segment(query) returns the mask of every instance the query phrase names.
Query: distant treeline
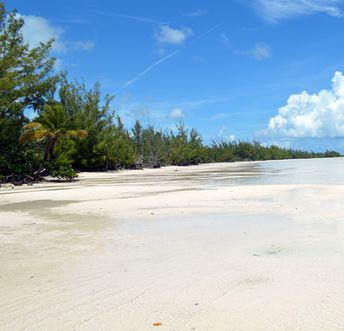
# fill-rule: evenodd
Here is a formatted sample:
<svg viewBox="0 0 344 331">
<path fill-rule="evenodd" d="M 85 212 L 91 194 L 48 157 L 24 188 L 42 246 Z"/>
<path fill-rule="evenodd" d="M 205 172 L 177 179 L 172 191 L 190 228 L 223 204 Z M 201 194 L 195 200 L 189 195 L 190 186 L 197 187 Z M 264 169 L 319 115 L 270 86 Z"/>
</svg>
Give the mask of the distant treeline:
<svg viewBox="0 0 344 331">
<path fill-rule="evenodd" d="M 195 129 L 187 130 L 183 124 L 179 123 L 175 130 L 158 130 L 150 126 L 143 126 L 138 120 L 130 131 L 125 128 L 120 117 L 111 108 L 112 96 L 101 97 L 100 83 L 95 83 L 91 89 L 87 89 L 83 83 L 69 81 L 66 73 L 54 74 L 55 59 L 49 56 L 52 41 L 32 49 L 24 41 L 21 32 L 24 22 L 15 12 L 7 13 L 0 2 L 0 180 L 9 180 L 16 182 L 36 180 L 49 173 L 55 177 L 72 178 L 76 175 L 75 170 L 84 170 L 88 171 L 127 168 L 158 167 L 166 165 L 189 165 L 207 162 L 227 162 L 245 160 L 261 160 L 341 156 L 337 152 L 314 153 L 271 146 L 265 147 L 256 142 L 222 142 L 205 145 L 199 132 Z M 31 121 L 23 114 L 28 108 L 34 112 L 35 118 Z"/>
</svg>

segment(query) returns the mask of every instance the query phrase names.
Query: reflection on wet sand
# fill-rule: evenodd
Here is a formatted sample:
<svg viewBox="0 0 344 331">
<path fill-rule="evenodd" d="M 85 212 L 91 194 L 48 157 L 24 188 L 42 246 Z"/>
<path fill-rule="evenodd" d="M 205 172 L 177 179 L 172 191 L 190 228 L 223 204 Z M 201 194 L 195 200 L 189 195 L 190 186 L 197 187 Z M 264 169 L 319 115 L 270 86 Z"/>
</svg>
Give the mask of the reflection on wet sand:
<svg viewBox="0 0 344 331">
<path fill-rule="evenodd" d="M 236 330 L 276 330 L 276 320 L 281 330 L 344 330 L 344 319 L 341 312 L 344 308 L 343 281 L 344 229 L 342 224 L 344 184 L 342 172 L 344 163 L 340 159 L 202 165 L 184 168 L 174 167 L 152 170 L 81 174 L 78 183 L 48 183 L 0 191 L 0 330 L 150 330 L 155 321 L 161 321 L 161 330 L 224 330 L 230 325 Z"/>
</svg>

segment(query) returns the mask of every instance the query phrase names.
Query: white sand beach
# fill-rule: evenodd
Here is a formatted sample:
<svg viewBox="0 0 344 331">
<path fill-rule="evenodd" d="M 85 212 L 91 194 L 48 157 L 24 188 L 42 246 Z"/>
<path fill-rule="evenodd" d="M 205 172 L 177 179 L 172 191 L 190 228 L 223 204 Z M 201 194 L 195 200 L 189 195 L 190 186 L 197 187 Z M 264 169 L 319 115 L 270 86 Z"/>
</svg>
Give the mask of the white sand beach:
<svg viewBox="0 0 344 331">
<path fill-rule="evenodd" d="M 0 189 L 0 330 L 139 330 L 344 330 L 344 182 L 336 175 L 343 172 L 344 159 L 328 159 L 217 164 L 132 171 L 80 174 L 79 181 L 71 183 L 47 183 L 12 188 L 8 186 Z"/>
</svg>

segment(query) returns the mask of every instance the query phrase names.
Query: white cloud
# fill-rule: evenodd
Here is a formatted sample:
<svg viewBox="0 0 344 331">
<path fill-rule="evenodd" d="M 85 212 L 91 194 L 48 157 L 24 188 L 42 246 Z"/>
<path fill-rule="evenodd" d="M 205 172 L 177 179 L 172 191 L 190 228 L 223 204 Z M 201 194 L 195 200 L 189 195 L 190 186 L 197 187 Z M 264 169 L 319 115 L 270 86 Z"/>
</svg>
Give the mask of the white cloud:
<svg viewBox="0 0 344 331">
<path fill-rule="evenodd" d="M 183 118 L 184 116 L 184 115 L 183 111 L 179 108 L 175 108 L 170 112 L 169 117 L 174 120 L 179 120 Z"/>
<path fill-rule="evenodd" d="M 235 54 L 240 55 L 249 56 L 259 61 L 268 59 L 271 57 L 270 46 L 264 43 L 257 43 L 252 50 L 239 50 L 235 51 Z"/>
<path fill-rule="evenodd" d="M 39 46 L 40 42 L 46 42 L 50 40 L 50 39 L 54 39 L 53 50 L 59 52 L 65 51 L 67 49 L 61 39 L 64 31 L 61 27 L 55 26 L 49 23 L 45 18 L 37 16 L 29 15 L 18 15 L 18 16 L 23 18 L 25 23 L 22 29 L 24 39 L 29 45 L 32 48 Z"/>
<path fill-rule="evenodd" d="M 94 49 L 95 45 L 94 41 L 90 40 L 85 40 L 87 41 L 76 41 L 72 43 L 72 47 L 73 47 L 78 50 L 82 50 L 89 51 Z"/>
<path fill-rule="evenodd" d="M 323 13 L 331 16 L 338 17 L 342 15 L 340 4 L 344 1 L 340 0 L 255 0 L 249 3 L 253 6 L 260 16 L 267 20 L 272 22 L 276 22 L 282 19 L 292 18 L 297 16 L 313 14 L 318 13 Z"/>
<path fill-rule="evenodd" d="M 193 31 L 189 28 L 184 28 L 176 29 L 178 28 L 173 28 L 167 25 L 162 25 L 157 35 L 157 39 L 159 43 L 164 44 L 170 44 L 174 45 L 181 44 L 189 37 L 193 35 Z"/>
<path fill-rule="evenodd" d="M 40 42 L 46 43 L 46 42 L 54 38 L 54 42 L 52 48 L 53 52 L 61 53 L 69 51 L 80 50 L 88 51 L 94 49 L 94 42 L 90 40 L 83 41 L 79 40 L 75 41 L 67 41 L 62 38 L 65 32 L 62 27 L 51 24 L 48 20 L 44 18 L 39 16 L 29 15 L 24 15 L 16 14 L 24 20 L 24 25 L 22 31 L 24 39 L 29 45 L 32 48 L 39 46 Z"/>
<path fill-rule="evenodd" d="M 288 99 L 287 104 L 278 110 L 278 114 L 270 119 L 268 127 L 267 133 L 280 136 L 298 138 L 327 138 L 344 137 L 344 75 L 340 72 L 336 72 L 332 80 L 332 88 L 329 90 L 324 89 L 316 94 L 309 94 L 306 90 L 299 94 L 291 95 Z"/>
<path fill-rule="evenodd" d="M 219 141 L 227 141 L 232 142 L 236 141 L 237 138 L 236 138 L 235 134 L 229 132 L 228 128 L 226 126 L 222 126 L 218 131 L 218 136 L 216 140 Z"/>
<path fill-rule="evenodd" d="M 252 51 L 252 53 L 253 57 L 258 60 L 262 60 L 267 59 L 271 57 L 270 49 L 269 45 L 268 45 L 264 43 L 257 43 Z"/>
<path fill-rule="evenodd" d="M 131 117 L 136 120 L 138 119 L 141 120 L 145 120 L 149 118 L 151 113 L 150 108 L 144 105 L 138 105 L 129 109 L 124 112 L 124 115 L 128 117 Z"/>
<path fill-rule="evenodd" d="M 226 35 L 228 34 L 222 33 L 220 35 L 220 41 L 223 45 L 227 47 L 231 46 L 230 40 L 228 36 Z"/>
</svg>

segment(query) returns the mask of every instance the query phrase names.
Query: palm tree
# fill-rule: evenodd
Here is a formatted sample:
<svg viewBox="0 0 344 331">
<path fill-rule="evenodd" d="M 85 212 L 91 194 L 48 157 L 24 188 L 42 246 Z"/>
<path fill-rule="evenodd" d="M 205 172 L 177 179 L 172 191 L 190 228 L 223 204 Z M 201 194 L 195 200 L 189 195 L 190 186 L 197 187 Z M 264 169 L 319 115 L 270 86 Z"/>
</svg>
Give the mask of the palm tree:
<svg viewBox="0 0 344 331">
<path fill-rule="evenodd" d="M 55 103 L 56 104 L 46 105 L 43 111 L 37 119 L 25 125 L 23 134 L 19 138 L 20 143 L 23 143 L 27 141 L 41 141 L 45 142 L 44 159 L 46 161 L 51 159 L 53 155 L 56 144 L 60 138 L 82 138 L 88 135 L 85 130 L 76 130 L 70 128 L 70 120 L 65 110 L 61 104 Z"/>
</svg>

